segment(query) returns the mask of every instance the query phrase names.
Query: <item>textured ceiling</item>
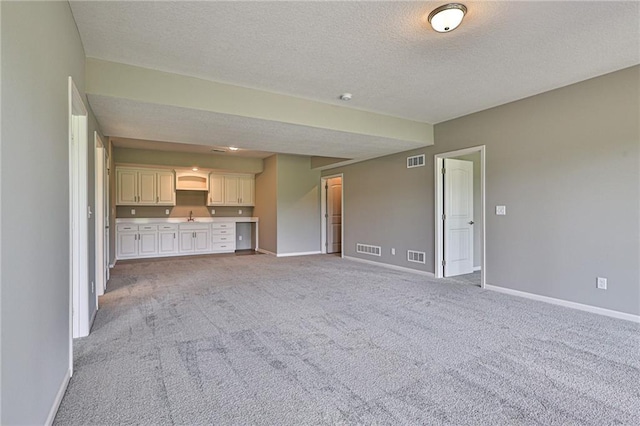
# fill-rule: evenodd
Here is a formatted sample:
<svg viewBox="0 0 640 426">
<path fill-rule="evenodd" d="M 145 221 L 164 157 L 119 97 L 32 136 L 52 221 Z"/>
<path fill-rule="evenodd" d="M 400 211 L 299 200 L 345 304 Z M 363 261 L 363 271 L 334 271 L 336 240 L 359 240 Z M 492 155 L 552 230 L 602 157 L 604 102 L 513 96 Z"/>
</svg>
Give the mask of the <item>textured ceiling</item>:
<svg viewBox="0 0 640 426">
<path fill-rule="evenodd" d="M 198 154 L 217 155 L 239 157 L 265 158 L 273 154 L 271 152 L 267 152 L 252 150 L 241 149 L 237 151 L 230 151 L 227 146 L 210 146 L 168 142 L 112 137 L 111 140 L 116 148 L 123 148 L 161 151 L 178 152 L 185 152 Z"/>
<path fill-rule="evenodd" d="M 430 123 L 436 123 L 640 63 L 640 4 L 636 2 L 581 2 L 519 1 L 483 2 L 466 0 L 468 12 L 462 25 L 452 33 L 438 34 L 426 26 L 423 16 L 444 2 L 170 2 L 71 2 L 87 56 L 334 103 L 338 95 L 347 91 L 355 95 L 349 106 Z"/>
</svg>

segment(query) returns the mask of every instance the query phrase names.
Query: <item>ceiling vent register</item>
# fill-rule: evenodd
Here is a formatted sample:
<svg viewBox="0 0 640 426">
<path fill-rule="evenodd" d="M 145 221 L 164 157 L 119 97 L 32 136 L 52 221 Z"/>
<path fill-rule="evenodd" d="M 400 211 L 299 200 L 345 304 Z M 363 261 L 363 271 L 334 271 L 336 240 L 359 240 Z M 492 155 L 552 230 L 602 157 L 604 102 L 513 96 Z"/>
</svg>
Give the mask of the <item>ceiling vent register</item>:
<svg viewBox="0 0 640 426">
<path fill-rule="evenodd" d="M 358 243 L 357 242 L 356 249 L 357 253 L 366 254 L 376 256 L 381 256 L 381 248 L 380 246 L 376 246 Z"/>
<path fill-rule="evenodd" d="M 421 154 L 423 155 L 419 155 L 407 157 L 407 168 L 412 168 L 425 166 L 425 154 Z"/>
</svg>

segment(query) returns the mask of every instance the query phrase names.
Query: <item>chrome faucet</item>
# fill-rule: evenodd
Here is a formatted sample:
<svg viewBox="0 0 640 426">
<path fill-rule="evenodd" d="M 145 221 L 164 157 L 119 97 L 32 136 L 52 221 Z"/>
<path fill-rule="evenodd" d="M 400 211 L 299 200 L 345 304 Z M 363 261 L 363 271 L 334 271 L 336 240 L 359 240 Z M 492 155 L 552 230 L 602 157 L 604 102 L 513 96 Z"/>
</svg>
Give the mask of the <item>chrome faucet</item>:
<svg viewBox="0 0 640 426">
<path fill-rule="evenodd" d="M 196 220 L 192 217 L 193 212 L 191 210 L 189 214 L 188 222 L 192 222 Z"/>
</svg>

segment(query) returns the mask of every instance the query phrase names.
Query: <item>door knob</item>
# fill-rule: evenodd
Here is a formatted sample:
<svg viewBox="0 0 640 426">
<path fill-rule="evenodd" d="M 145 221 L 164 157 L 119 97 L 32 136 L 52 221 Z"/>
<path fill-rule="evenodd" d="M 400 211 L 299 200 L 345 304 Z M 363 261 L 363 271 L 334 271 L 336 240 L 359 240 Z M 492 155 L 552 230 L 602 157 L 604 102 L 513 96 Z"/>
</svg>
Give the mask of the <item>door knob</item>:
<svg viewBox="0 0 640 426">
<path fill-rule="evenodd" d="M 474 223 L 474 221 L 472 221 L 468 222 L 469 225 L 473 225 Z"/>
</svg>

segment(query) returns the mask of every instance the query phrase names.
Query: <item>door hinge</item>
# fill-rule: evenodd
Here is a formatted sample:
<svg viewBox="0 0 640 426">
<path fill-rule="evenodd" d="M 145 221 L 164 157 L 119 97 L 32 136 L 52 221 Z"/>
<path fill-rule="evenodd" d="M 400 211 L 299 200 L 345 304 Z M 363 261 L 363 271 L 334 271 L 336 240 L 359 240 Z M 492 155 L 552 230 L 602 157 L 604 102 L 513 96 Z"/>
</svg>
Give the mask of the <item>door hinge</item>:
<svg viewBox="0 0 640 426">
<path fill-rule="evenodd" d="M 446 260 L 442 260 L 442 266 L 445 266 L 446 264 Z"/>
<path fill-rule="evenodd" d="M 442 218 L 443 221 L 446 220 L 446 214 L 444 214 L 443 213 Z"/>
<path fill-rule="evenodd" d="M 446 173 L 446 169 L 444 168 L 443 169 L 442 167 L 441 172 L 443 175 Z"/>
</svg>

